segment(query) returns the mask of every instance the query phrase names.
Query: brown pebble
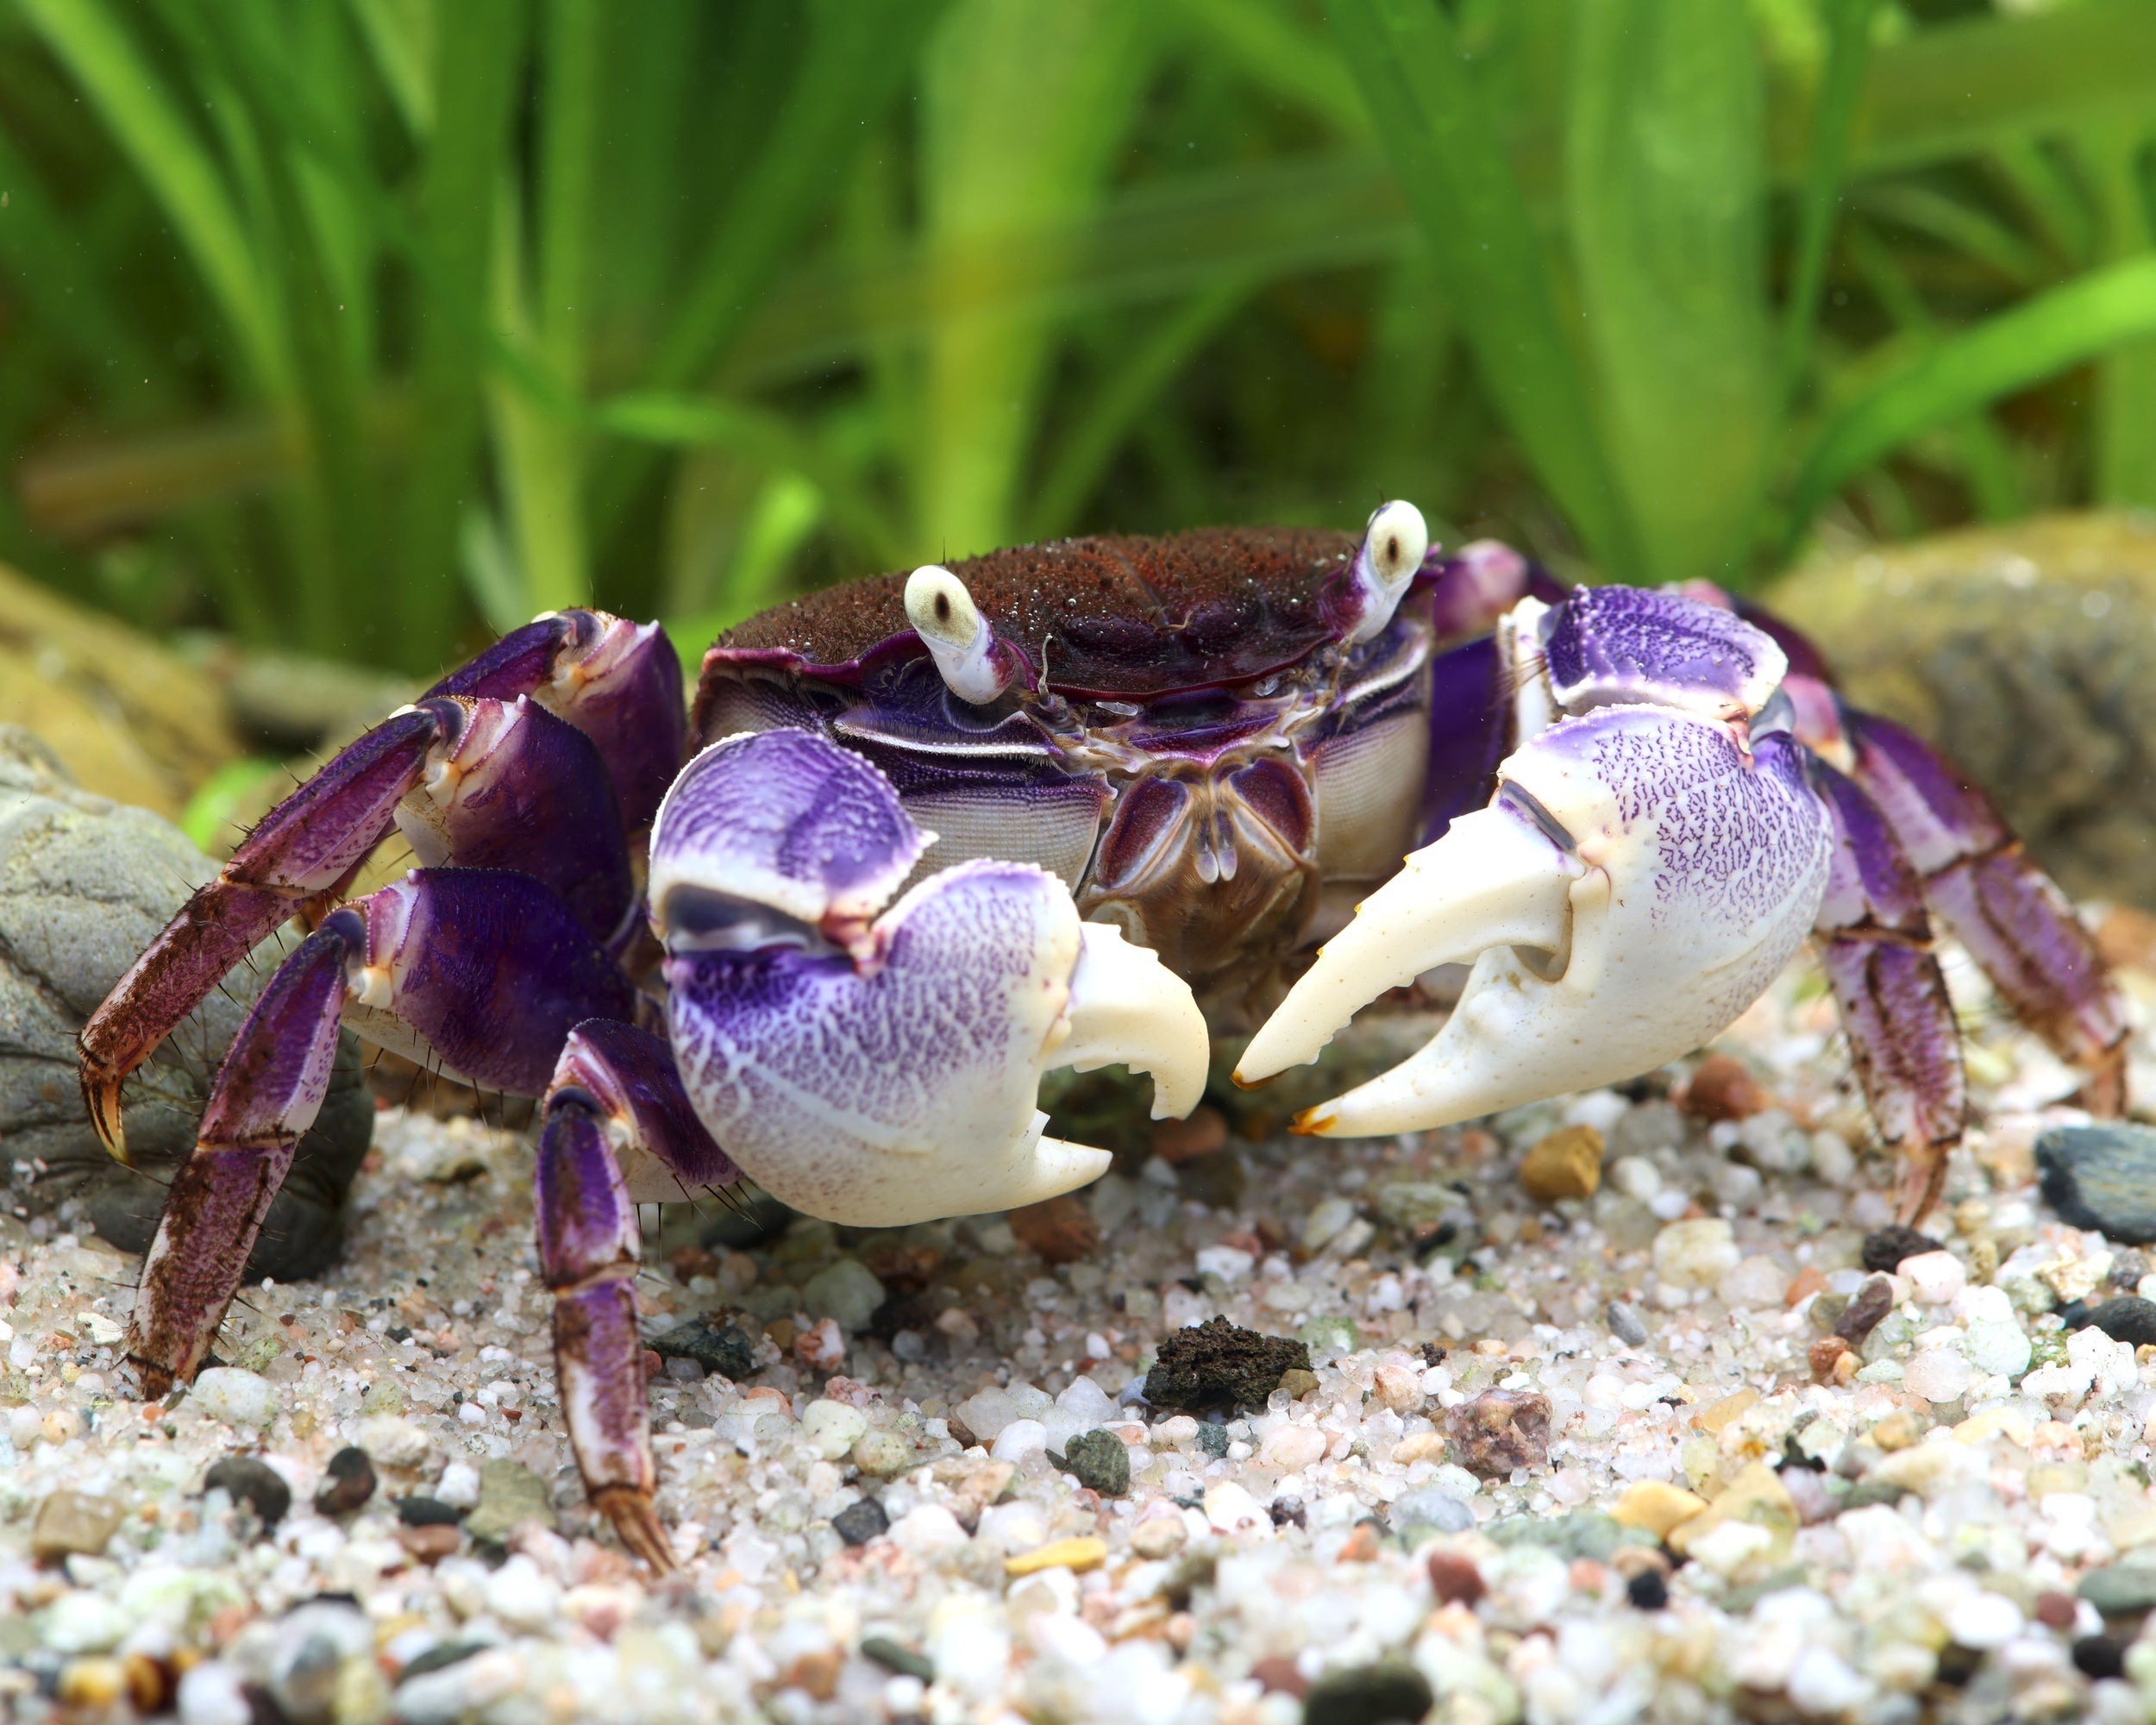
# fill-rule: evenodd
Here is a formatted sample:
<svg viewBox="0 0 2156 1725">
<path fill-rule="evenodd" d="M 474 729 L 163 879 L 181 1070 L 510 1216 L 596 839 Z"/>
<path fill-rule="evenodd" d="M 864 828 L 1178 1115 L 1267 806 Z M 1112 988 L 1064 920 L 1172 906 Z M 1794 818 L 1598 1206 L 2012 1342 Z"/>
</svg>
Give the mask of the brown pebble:
<svg viewBox="0 0 2156 1725">
<path fill-rule="evenodd" d="M 121 1660 L 105 1655 L 73 1659 L 60 1672 L 56 1697 L 65 1708 L 102 1710 L 114 1706 L 128 1691 L 125 1669 Z"/>
<path fill-rule="evenodd" d="M 714 1276 L 718 1267 L 718 1260 L 706 1250 L 693 1245 L 682 1246 L 674 1252 L 668 1263 L 675 1278 L 685 1284 L 696 1276 Z"/>
<path fill-rule="evenodd" d="M 1883 1451 L 1891 1452 L 1909 1448 L 1921 1440 L 1926 1428 L 1925 1422 L 1911 1411 L 1904 1408 L 1878 1421 L 1871 1429 L 1871 1439 Z"/>
<path fill-rule="evenodd" d="M 1224 1116 L 1212 1106 L 1200 1104 L 1186 1119 L 1160 1120 L 1151 1126 L 1150 1141 L 1151 1152 L 1172 1166 L 1220 1150 L 1226 1143 L 1229 1131 Z"/>
<path fill-rule="evenodd" d="M 2106 913 L 2093 937 L 2100 955 L 2112 968 L 2133 968 L 2156 974 L 2156 916 L 2134 907 L 2121 906 Z"/>
<path fill-rule="evenodd" d="M 1767 1105 L 1767 1097 L 1751 1072 L 1739 1059 L 1725 1055 L 1712 1055 L 1699 1065 L 1683 1096 L 1683 1110 L 1696 1119 L 1710 1122 L 1741 1120 L 1760 1113 Z"/>
<path fill-rule="evenodd" d="M 1814 1381 L 1825 1385 L 1837 1381 L 1839 1363 L 1845 1357 L 1853 1357 L 1849 1343 L 1836 1333 L 1820 1339 L 1808 1345 L 1808 1358 Z"/>
<path fill-rule="evenodd" d="M 1382 1548 L 1377 1527 L 1372 1521 L 1365 1521 L 1357 1524 L 1341 1549 L 1336 1562 L 1374 1562 L 1380 1555 Z"/>
<path fill-rule="evenodd" d="M 1066 1195 L 1008 1212 L 1006 1219 L 1018 1239 L 1052 1265 L 1077 1262 L 1091 1254 L 1099 1246 L 1099 1229 L 1086 1203 L 1075 1195 Z"/>
<path fill-rule="evenodd" d="M 2034 1603 L 2033 1615 L 2047 1628 L 2062 1632 L 2071 1629 L 2078 1620 L 2077 1601 L 2072 1595 L 2054 1590 L 2047 1590 L 2038 1594 Z"/>
<path fill-rule="evenodd" d="M 396 1537 L 407 1553 L 416 1561 L 431 1565 L 458 1552 L 463 1543 L 463 1530 L 454 1523 L 423 1525 L 417 1527 L 400 1526 L 396 1531 Z"/>
<path fill-rule="evenodd" d="M 1547 1465 L 1551 1409 L 1547 1397 L 1534 1392 L 1492 1390 L 1445 1411 L 1445 1426 L 1457 1465 L 1482 1477 L 1501 1477 L 1520 1469 L 1538 1469 Z"/>
<path fill-rule="evenodd" d="M 834 1697 L 844 1656 L 837 1648 L 828 1648 L 803 1655 L 797 1659 L 784 1674 L 783 1685 L 801 1690 L 818 1702 L 828 1702 Z"/>
<path fill-rule="evenodd" d="M 137 1713 L 147 1718 L 169 1709 L 173 1703 L 177 1673 L 171 1673 L 164 1665 L 143 1653 L 137 1652 L 126 1654 L 122 1661 L 128 1696 Z"/>
<path fill-rule="evenodd" d="M 1487 1594 L 1487 1585 L 1476 1564 L 1464 1555 L 1442 1549 L 1431 1552 L 1426 1563 L 1435 1597 L 1441 1603 L 1456 1603 L 1472 1607 Z"/>
<path fill-rule="evenodd" d="M 1547 1134 L 1530 1149 L 1522 1163 L 1519 1176 L 1521 1186 L 1538 1202 L 1547 1204 L 1567 1199 L 1583 1199 L 1593 1195 L 1600 1186 L 1605 1142 L 1601 1133 L 1589 1125 L 1574 1125 Z"/>
<path fill-rule="evenodd" d="M 1275 1654 L 1260 1659 L 1251 1668 L 1250 1676 L 1260 1683 L 1266 1692 L 1282 1692 L 1300 1701 L 1307 1695 L 1310 1683 L 1300 1672 L 1294 1659 L 1289 1656 Z"/>
<path fill-rule="evenodd" d="M 1860 1287 L 1834 1325 L 1834 1334 L 1858 1348 L 1874 1327 L 1890 1313 L 1894 1303 L 1891 1283 L 1884 1275 L 1874 1275 Z"/>
<path fill-rule="evenodd" d="M 40 1563 L 55 1562 L 74 1554 L 94 1556 L 100 1554 L 122 1522 L 122 1507 L 106 1498 L 66 1490 L 52 1492 L 40 1505 L 31 1530 L 32 1557 Z"/>
<path fill-rule="evenodd" d="M 1805 1265 L 1792 1280 L 1784 1293 L 1785 1307 L 1792 1308 L 1810 1296 L 1824 1292 L 1827 1287 L 1826 1276 L 1814 1265 Z"/>
<path fill-rule="evenodd" d="M 1288 1394 L 1291 1399 L 1299 1401 L 1315 1391 L 1319 1387 L 1319 1380 L 1314 1373 L 1306 1370 L 1291 1369 L 1282 1374 L 1278 1387 Z"/>
</svg>

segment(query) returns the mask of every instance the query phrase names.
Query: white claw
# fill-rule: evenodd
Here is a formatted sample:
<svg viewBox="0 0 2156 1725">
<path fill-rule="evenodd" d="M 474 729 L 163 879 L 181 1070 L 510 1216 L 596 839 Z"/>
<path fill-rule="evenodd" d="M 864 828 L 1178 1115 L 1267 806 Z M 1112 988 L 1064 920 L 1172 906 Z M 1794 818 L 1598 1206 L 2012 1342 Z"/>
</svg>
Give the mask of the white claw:
<svg viewBox="0 0 2156 1725">
<path fill-rule="evenodd" d="M 1459 821 L 1369 900 L 1254 1039 L 1237 1077 L 1248 1082 L 1312 1057 L 1357 1007 L 1439 962 L 1476 960 L 1458 1007 L 1435 1039 L 1401 1065 L 1299 1119 L 1296 1129 L 1334 1137 L 1424 1130 L 1646 1072 L 1710 1039 L 1758 997 L 1809 930 L 1825 885 L 1829 834 L 1792 751 L 1771 746 L 1747 758 L 1722 725 L 1667 709 L 1614 706 L 1559 724 L 1521 746 L 1500 768 L 1501 779 L 1530 799 L 1507 808 L 1506 800 Z M 1570 854 L 1545 833 L 1539 816 L 1571 837 Z"/>
<path fill-rule="evenodd" d="M 1070 982 L 1067 1039 L 1057 1046 L 1049 1064 L 1087 1070 L 1119 1062 L 1154 1079 L 1153 1119 L 1188 1115 L 1201 1096 L 1207 1075 L 1209 1044 L 1206 1027 L 1188 984 L 1168 970 L 1153 950 L 1130 944 L 1113 925 L 1088 922 L 1081 925 L 1081 950 Z"/>
</svg>

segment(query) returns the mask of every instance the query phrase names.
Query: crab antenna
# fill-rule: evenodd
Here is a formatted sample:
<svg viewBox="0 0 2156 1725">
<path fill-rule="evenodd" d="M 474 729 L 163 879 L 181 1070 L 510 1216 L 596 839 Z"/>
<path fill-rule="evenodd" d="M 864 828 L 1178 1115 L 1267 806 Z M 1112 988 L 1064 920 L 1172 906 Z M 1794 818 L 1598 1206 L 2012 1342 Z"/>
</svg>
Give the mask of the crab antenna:
<svg viewBox="0 0 2156 1725">
<path fill-rule="evenodd" d="M 978 705 L 995 700 L 1010 681 L 1006 669 L 999 664 L 994 632 L 962 580 L 942 565 L 930 564 L 917 568 L 907 580 L 904 601 L 909 621 L 931 653 L 948 688 L 962 699 Z"/>
<path fill-rule="evenodd" d="M 1356 644 L 1373 638 L 1388 625 L 1430 548 L 1428 528 L 1420 511 L 1412 503 L 1396 499 L 1381 505 L 1370 517 L 1353 566 L 1352 576 L 1362 613 L 1348 639 Z"/>
</svg>

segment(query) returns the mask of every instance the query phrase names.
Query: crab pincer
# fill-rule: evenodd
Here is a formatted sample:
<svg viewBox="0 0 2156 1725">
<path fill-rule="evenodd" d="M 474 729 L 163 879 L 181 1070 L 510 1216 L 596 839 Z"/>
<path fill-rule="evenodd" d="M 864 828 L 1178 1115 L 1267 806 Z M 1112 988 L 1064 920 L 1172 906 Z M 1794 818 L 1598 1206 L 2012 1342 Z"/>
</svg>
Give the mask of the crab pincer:
<svg viewBox="0 0 2156 1725">
<path fill-rule="evenodd" d="M 1336 1137 L 1416 1130 L 1473 1118 L 1551 1094 L 1620 1081 L 1687 1052 L 1734 1021 L 1811 932 L 1827 884 L 1833 831 L 1774 695 L 1784 667 L 1779 648 L 1737 618 L 1673 595 L 1595 588 L 1550 609 L 1530 599 L 1511 612 L 1499 643 L 1514 670 L 1520 745 L 1498 768 L 1499 790 L 1488 807 L 1461 817 L 1359 907 L 1250 1044 L 1236 1076 L 1250 1083 L 1312 1057 L 1361 1006 L 1440 963 L 1474 965 L 1457 1008 L 1437 1038 L 1406 1063 L 1299 1118 L 1298 1130 Z"/>
<path fill-rule="evenodd" d="M 883 1226 L 1012 1208 L 1073 1189 L 1106 1171 L 1108 1152 L 1046 1137 L 1035 1095 L 1044 1070 L 1124 1062 L 1154 1076 L 1156 1117 L 1186 1114 L 1202 1094 L 1209 1044 L 1189 987 L 1110 925 L 1081 923 L 1065 884 L 1034 865 L 977 859 L 930 875 L 891 902 L 933 837 L 910 819 L 887 778 L 871 763 L 810 732 L 772 731 L 724 738 L 692 762 L 669 794 L 654 831 L 649 889 L 653 920 L 666 945 L 671 1037 L 684 1088 L 733 1160 L 783 1201 L 838 1223 Z"/>
</svg>

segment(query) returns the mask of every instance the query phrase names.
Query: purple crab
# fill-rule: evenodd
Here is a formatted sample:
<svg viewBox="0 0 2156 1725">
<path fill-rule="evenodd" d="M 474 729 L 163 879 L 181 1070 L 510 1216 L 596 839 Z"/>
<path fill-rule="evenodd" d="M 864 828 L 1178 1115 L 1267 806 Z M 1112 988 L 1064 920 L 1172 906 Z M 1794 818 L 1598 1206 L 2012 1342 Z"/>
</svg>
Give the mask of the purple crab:
<svg viewBox="0 0 2156 1725">
<path fill-rule="evenodd" d="M 1106 1170 L 1107 1153 L 1045 1137 L 1036 1091 L 1045 1070 L 1121 1063 L 1152 1075 L 1156 1116 L 1187 1113 L 1206 1084 L 1208 1026 L 1256 1026 L 1236 1078 L 1251 1083 L 1309 1058 L 1367 1002 L 1443 963 L 1472 965 L 1457 1010 L 1419 1055 L 1297 1120 L 1299 1131 L 1338 1136 L 1425 1129 L 1646 1071 L 1709 1040 L 1756 999 L 1808 935 L 1819 939 L 1874 1120 L 1905 1163 L 1900 1212 L 1915 1221 L 1934 1203 L 1965 1113 L 1958 1029 L 1929 943 L 1934 914 L 1976 955 L 2022 1019 L 2088 1071 L 2091 1107 L 2122 1107 L 2124 1007 L 2071 911 L 1954 768 L 1907 731 L 1842 706 L 1808 643 L 1712 591 L 1564 590 L 1500 545 L 1438 555 L 1412 505 L 1381 507 L 1361 535 L 1279 528 L 1062 541 L 857 582 L 764 612 L 708 650 L 692 712 L 662 631 L 586 611 L 547 615 L 509 636 L 345 750 L 271 814 L 123 977 L 81 1036 L 82 1090 L 99 1132 L 122 1156 L 120 1085 L 244 953 L 295 915 L 313 930 L 271 981 L 235 1042 L 147 1258 L 125 1347 L 137 1391 L 160 1395 L 201 1365 L 300 1135 L 323 1101 L 340 1025 L 489 1088 L 542 1096 L 536 1205 L 567 1429 L 592 1499 L 653 1565 L 674 1560 L 656 1514 L 636 1302 L 638 1203 L 755 1181 L 811 1214 L 868 1226 L 1006 1208 L 1075 1189 Z M 367 856 L 397 830 L 422 865 L 379 892 L 344 899 Z"/>
</svg>

